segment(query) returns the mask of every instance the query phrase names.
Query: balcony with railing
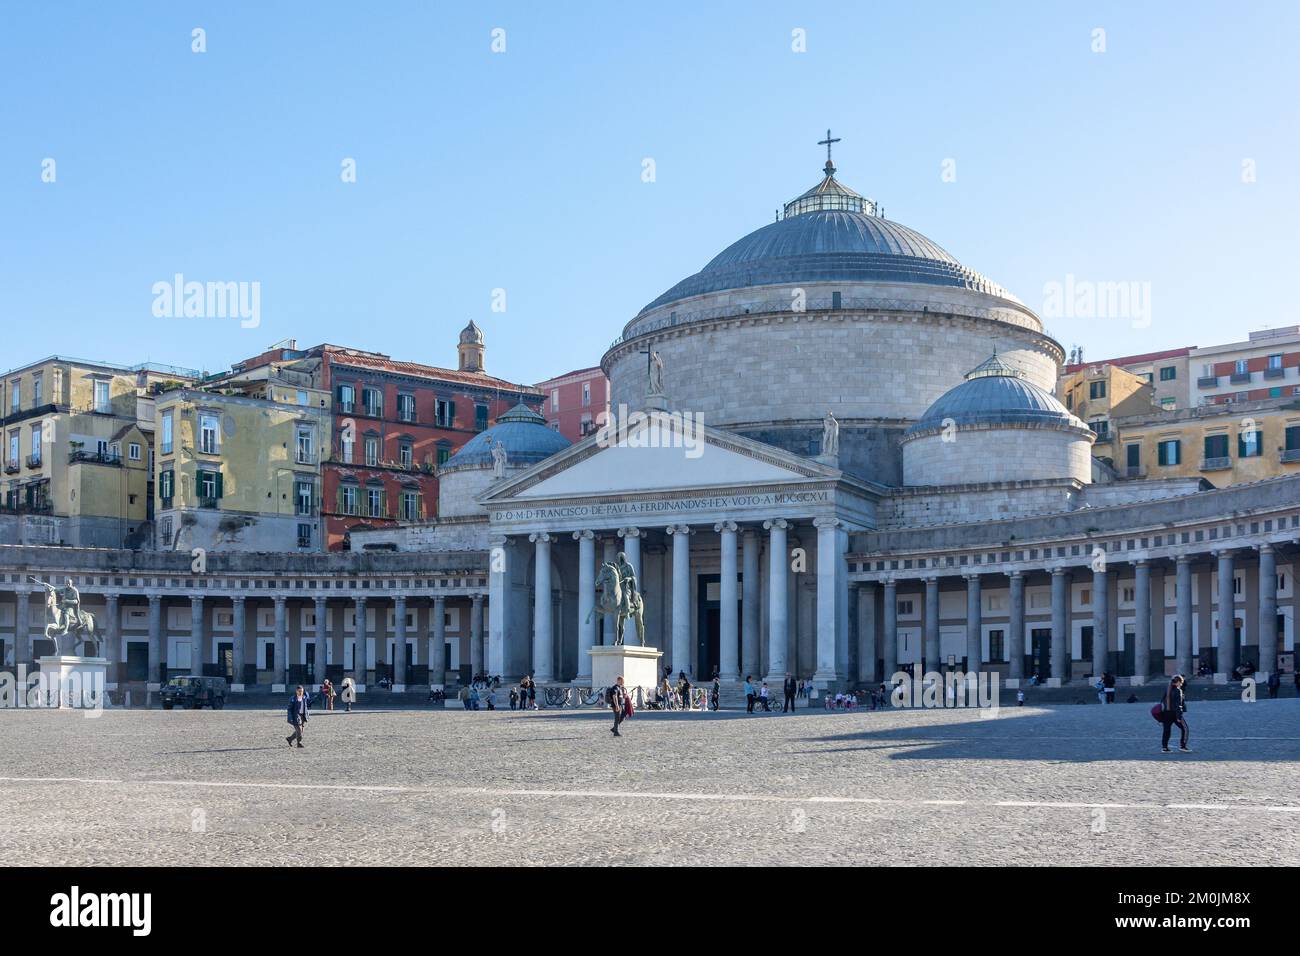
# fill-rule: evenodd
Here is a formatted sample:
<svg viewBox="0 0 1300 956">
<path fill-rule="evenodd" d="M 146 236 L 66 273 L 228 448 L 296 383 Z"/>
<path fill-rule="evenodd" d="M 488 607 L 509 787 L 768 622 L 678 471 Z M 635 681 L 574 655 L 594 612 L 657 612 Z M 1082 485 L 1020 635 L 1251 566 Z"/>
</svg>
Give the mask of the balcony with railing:
<svg viewBox="0 0 1300 956">
<path fill-rule="evenodd" d="M 27 455 L 25 461 L 26 467 L 30 469 L 39 469 L 42 465 L 42 456 L 38 453 Z"/>
<path fill-rule="evenodd" d="M 21 462 L 15 458 L 13 459 L 7 459 L 4 463 L 4 474 L 18 474 L 21 469 Z"/>
<path fill-rule="evenodd" d="M 1263 375 L 1264 379 L 1272 380 L 1285 378 L 1285 368 L 1281 367 L 1271 368 L 1264 369 Z"/>
<path fill-rule="evenodd" d="M 337 403 L 336 407 L 339 413 L 346 414 L 352 414 L 355 410 L 355 402 L 349 401 L 341 401 Z"/>
<path fill-rule="evenodd" d="M 123 462 L 120 454 L 114 454 L 107 452 L 97 452 L 75 451 L 69 454 L 69 464 L 82 463 L 99 464 L 117 467 L 122 467 Z"/>
<path fill-rule="evenodd" d="M 1214 388 L 1218 386 L 1219 382 L 1219 376 L 1202 376 L 1197 378 L 1197 387 L 1203 389 Z"/>
<path fill-rule="evenodd" d="M 206 497 L 200 496 L 198 499 L 198 506 L 203 509 L 219 509 L 220 498 L 210 497 Z"/>
<path fill-rule="evenodd" d="M 1253 375 L 1249 370 L 1244 372 L 1233 372 L 1230 376 L 1230 384 L 1247 384 L 1251 382 Z"/>
<path fill-rule="evenodd" d="M 1281 450 L 1279 459 L 1281 463 L 1291 463 L 1300 462 L 1300 448 L 1290 448 Z"/>
<path fill-rule="evenodd" d="M 313 465 L 317 464 L 317 456 L 314 451 L 310 450 L 298 449 L 295 456 L 295 463 L 303 465 Z"/>
<path fill-rule="evenodd" d="M 1214 457 L 1202 459 L 1199 470 L 1206 471 L 1227 470 L 1232 468 L 1232 462 L 1230 457 Z"/>
</svg>

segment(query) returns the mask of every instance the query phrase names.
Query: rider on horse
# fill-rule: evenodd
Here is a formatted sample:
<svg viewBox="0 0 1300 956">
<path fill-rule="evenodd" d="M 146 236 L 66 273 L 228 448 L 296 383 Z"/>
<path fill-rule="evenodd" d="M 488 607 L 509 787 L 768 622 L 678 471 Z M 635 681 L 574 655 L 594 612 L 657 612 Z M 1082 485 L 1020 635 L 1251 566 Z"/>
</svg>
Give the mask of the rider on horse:
<svg viewBox="0 0 1300 956">
<path fill-rule="evenodd" d="M 633 614 L 635 597 L 639 592 L 638 584 L 635 570 L 626 557 L 625 553 L 621 551 L 617 553 L 614 565 L 619 574 L 621 589 L 622 606 L 621 610 L 624 615 L 629 615 Z"/>
</svg>

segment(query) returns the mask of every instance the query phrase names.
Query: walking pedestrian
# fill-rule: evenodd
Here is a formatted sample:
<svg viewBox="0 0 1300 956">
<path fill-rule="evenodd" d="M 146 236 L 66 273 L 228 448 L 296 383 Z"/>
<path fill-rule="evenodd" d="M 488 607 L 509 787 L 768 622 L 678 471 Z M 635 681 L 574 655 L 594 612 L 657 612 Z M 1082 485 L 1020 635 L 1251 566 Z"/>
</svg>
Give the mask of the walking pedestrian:
<svg viewBox="0 0 1300 956">
<path fill-rule="evenodd" d="M 509 695 L 510 708 L 513 712 L 518 708 L 519 698 L 518 688 L 512 686 Z"/>
<path fill-rule="evenodd" d="M 1270 672 L 1267 683 L 1269 695 L 1270 699 L 1276 699 L 1280 689 L 1280 676 L 1276 670 Z"/>
<path fill-rule="evenodd" d="M 538 709 L 536 698 L 537 690 L 535 681 L 530 675 L 527 679 L 528 689 L 528 704 L 530 709 L 534 711 Z"/>
<path fill-rule="evenodd" d="M 333 711 L 333 703 L 335 694 L 335 690 L 330 680 L 326 677 L 322 683 L 321 690 L 322 698 L 325 704 L 325 710 Z"/>
<path fill-rule="evenodd" d="M 471 689 L 469 685 L 461 686 L 458 696 L 463 705 L 463 709 L 467 711 L 471 709 Z"/>
<path fill-rule="evenodd" d="M 721 686 L 719 674 L 715 671 L 712 688 L 711 703 L 711 707 L 714 712 L 718 711 L 720 704 L 720 694 Z"/>
<path fill-rule="evenodd" d="M 752 675 L 746 675 L 744 683 L 744 692 L 746 697 L 747 713 L 753 714 L 756 698 L 756 691 L 752 682 Z"/>
<path fill-rule="evenodd" d="M 1023 706 L 1025 701 L 1025 695 L 1023 690 L 1017 690 L 1017 706 Z"/>
<path fill-rule="evenodd" d="M 619 727 L 626 716 L 626 710 L 629 703 L 623 677 L 621 675 L 616 678 L 615 684 L 610 687 L 607 696 L 613 713 L 614 723 L 611 731 L 616 736 L 620 736 Z"/>
<path fill-rule="evenodd" d="M 490 683 L 487 688 L 483 693 L 483 697 L 486 703 L 487 710 L 494 711 L 496 699 L 495 691 Z"/>
<path fill-rule="evenodd" d="M 1177 725 L 1180 730 L 1180 751 L 1187 753 L 1191 752 L 1188 746 L 1189 729 L 1184 716 L 1186 705 L 1183 676 L 1174 674 L 1163 697 L 1160 718 L 1162 725 L 1162 750 L 1165 754 L 1170 752 L 1169 744 L 1172 728 Z"/>
<path fill-rule="evenodd" d="M 303 731 L 308 718 L 309 704 L 302 685 L 298 685 L 296 689 L 294 695 L 289 701 L 287 709 L 287 721 L 293 729 L 292 733 L 286 737 L 286 741 L 290 747 L 294 747 L 295 741 L 298 748 L 303 748 Z"/>
<path fill-rule="evenodd" d="M 691 688 L 691 684 L 684 671 L 680 671 L 679 674 L 678 693 L 681 701 L 681 709 L 688 710 L 692 709 Z"/>
<path fill-rule="evenodd" d="M 345 707 L 345 711 L 350 713 L 356 700 L 355 680 L 350 676 L 344 678 L 341 685 L 341 697 Z"/>
<path fill-rule="evenodd" d="M 798 690 L 799 685 L 792 676 L 790 672 L 786 672 L 783 689 L 784 700 L 782 713 L 795 711 L 795 696 Z"/>
<path fill-rule="evenodd" d="M 1116 699 L 1116 679 L 1114 674 L 1108 671 L 1103 673 L 1104 704 L 1114 704 Z"/>
</svg>

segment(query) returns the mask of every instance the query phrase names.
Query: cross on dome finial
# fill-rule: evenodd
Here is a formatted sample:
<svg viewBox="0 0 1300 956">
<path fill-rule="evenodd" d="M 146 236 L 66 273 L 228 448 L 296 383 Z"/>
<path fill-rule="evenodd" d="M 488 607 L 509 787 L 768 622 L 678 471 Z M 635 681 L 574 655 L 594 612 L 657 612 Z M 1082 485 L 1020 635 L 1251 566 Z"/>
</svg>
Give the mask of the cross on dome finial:
<svg viewBox="0 0 1300 956">
<path fill-rule="evenodd" d="M 832 161 L 831 154 L 832 144 L 841 141 L 841 138 L 832 138 L 831 131 L 828 127 L 826 135 L 826 139 L 818 142 L 818 145 L 825 145 L 827 148 L 827 159 L 825 168 L 829 176 L 835 169 Z"/>
</svg>

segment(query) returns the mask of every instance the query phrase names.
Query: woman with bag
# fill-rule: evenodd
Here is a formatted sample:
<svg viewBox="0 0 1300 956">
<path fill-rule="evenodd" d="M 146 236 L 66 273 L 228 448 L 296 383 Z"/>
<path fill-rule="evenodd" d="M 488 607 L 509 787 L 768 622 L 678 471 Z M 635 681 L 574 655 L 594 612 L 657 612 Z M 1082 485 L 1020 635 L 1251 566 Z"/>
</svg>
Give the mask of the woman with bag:
<svg viewBox="0 0 1300 956">
<path fill-rule="evenodd" d="M 1159 719 L 1162 725 L 1162 752 L 1171 753 L 1169 743 L 1172 730 L 1175 725 L 1180 728 L 1180 752 L 1189 753 L 1188 741 L 1189 729 L 1184 716 L 1186 709 L 1184 682 L 1182 675 L 1174 675 L 1159 705 Z"/>
</svg>

